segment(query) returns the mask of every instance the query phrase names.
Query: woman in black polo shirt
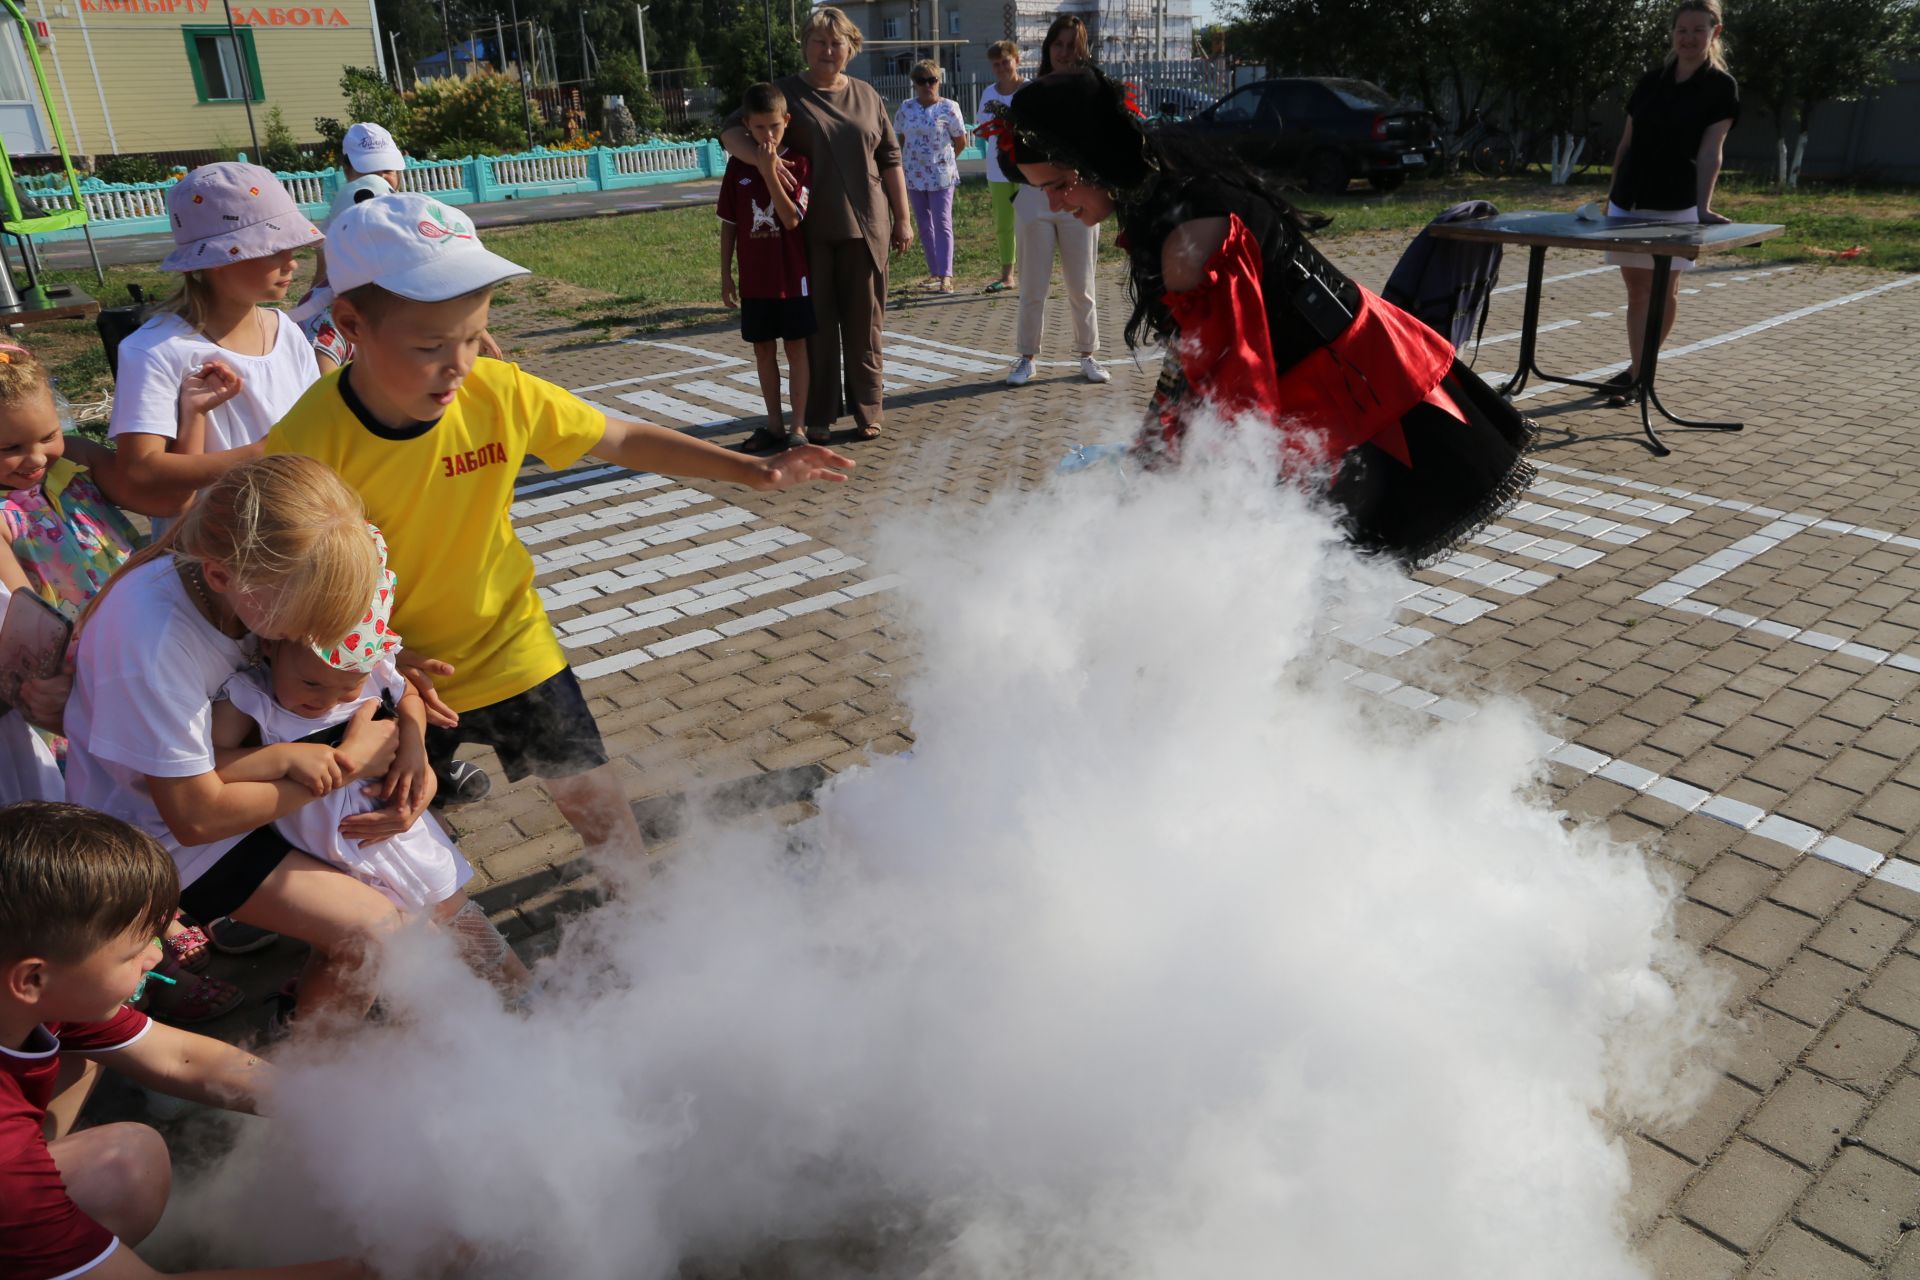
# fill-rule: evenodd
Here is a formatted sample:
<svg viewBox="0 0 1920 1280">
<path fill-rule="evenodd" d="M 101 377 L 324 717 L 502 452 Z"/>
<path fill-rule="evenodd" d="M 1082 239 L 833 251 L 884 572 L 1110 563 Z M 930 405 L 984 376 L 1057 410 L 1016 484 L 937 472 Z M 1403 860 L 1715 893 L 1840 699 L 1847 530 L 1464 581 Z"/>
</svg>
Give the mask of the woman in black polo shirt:
<svg viewBox="0 0 1920 1280">
<path fill-rule="evenodd" d="M 1682 0 L 1674 17 L 1670 50 L 1663 66 L 1644 76 L 1628 103 L 1629 118 L 1617 151 L 1608 214 L 1650 220 L 1722 224 L 1731 220 L 1710 210 L 1710 201 L 1721 169 L 1723 140 L 1739 116 L 1738 86 L 1727 70 L 1721 43 L 1722 17 L 1719 0 Z M 1621 268 L 1628 296 L 1628 332 L 1631 366 L 1611 383 L 1625 389 L 1638 373 L 1653 280 L 1653 259 L 1650 255 L 1608 252 L 1606 261 Z M 1693 268 L 1691 260 L 1675 258 L 1659 341 L 1664 343 L 1674 321 L 1679 273 Z M 1625 404 L 1625 394 L 1614 394 L 1611 403 Z"/>
</svg>

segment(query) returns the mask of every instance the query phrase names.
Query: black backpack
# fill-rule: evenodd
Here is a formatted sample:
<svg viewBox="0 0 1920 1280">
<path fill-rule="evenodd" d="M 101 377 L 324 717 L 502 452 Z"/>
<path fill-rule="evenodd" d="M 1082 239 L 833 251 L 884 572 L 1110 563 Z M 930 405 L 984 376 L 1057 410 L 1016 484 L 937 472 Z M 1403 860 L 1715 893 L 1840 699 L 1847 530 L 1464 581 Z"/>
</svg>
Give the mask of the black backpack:
<svg viewBox="0 0 1920 1280">
<path fill-rule="evenodd" d="M 1437 238 L 1422 229 L 1395 267 L 1381 295 L 1450 339 L 1457 353 L 1484 331 L 1492 294 L 1497 285 L 1503 248 L 1497 244 Z M 1498 212 L 1494 205 L 1481 199 L 1455 204 L 1433 219 L 1431 225 L 1488 217 Z"/>
</svg>

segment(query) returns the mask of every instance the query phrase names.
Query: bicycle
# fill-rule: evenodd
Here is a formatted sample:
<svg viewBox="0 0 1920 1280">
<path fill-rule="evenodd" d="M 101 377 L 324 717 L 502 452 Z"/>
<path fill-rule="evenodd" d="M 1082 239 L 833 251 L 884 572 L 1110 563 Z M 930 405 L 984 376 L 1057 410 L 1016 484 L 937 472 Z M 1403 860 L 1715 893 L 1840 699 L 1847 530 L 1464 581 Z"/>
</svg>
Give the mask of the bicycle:
<svg viewBox="0 0 1920 1280">
<path fill-rule="evenodd" d="M 1443 134 L 1440 140 L 1442 150 L 1441 167 L 1443 173 L 1454 174 L 1469 164 L 1475 172 L 1485 177 L 1505 176 L 1515 171 L 1517 151 L 1512 137 L 1476 107 L 1469 112 L 1462 125 L 1455 129 L 1450 139 Z"/>
</svg>

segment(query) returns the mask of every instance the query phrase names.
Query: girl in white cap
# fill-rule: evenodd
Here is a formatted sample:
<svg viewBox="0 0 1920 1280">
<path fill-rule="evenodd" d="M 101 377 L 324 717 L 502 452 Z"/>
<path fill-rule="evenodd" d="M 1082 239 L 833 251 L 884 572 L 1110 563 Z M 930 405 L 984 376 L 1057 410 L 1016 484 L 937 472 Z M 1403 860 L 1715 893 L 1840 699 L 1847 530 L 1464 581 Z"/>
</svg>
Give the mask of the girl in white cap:
<svg viewBox="0 0 1920 1280">
<path fill-rule="evenodd" d="M 323 235 L 299 210 L 289 193 L 269 171 L 250 164 L 218 163 L 192 170 L 169 190 L 167 200 L 176 246 L 161 268 L 183 274 L 182 289 L 120 346 L 111 429 L 132 485 L 142 498 L 163 509 L 180 504 L 233 466 L 259 455 L 259 441 L 320 374 L 310 345 L 297 325 L 271 305 L 283 301 L 294 276 L 296 251 L 319 244 Z M 240 376 L 241 392 L 208 416 L 204 453 L 188 452 L 178 440 L 177 402 L 182 379 L 211 361 L 222 362 Z"/>
</svg>

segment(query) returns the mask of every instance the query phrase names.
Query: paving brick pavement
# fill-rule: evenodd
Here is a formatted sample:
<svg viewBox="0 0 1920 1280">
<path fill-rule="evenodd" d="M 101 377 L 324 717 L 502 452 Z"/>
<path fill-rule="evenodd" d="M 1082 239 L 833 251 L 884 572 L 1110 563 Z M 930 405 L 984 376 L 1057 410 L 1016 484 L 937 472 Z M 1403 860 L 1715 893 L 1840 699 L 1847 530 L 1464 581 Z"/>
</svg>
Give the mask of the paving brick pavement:
<svg viewBox="0 0 1920 1280">
<path fill-rule="evenodd" d="M 1432 673 L 1465 672 L 1467 688 L 1523 696 L 1549 717 L 1552 802 L 1644 845 L 1687 886 L 1675 926 L 1728 974 L 1748 1030 L 1708 1105 L 1676 1131 L 1626 1135 L 1635 1186 L 1625 1212 L 1661 1278 L 1920 1276 L 1920 687 L 1920 470 L 1909 451 L 1920 277 L 1717 259 L 1687 276 L 1661 382 L 1677 412 L 1745 418 L 1745 434 L 1668 433 L 1674 456 L 1654 459 L 1639 443 L 1637 417 L 1552 386 L 1529 389 L 1524 408 L 1542 424 L 1540 484 L 1478 544 L 1415 576 L 1393 630 L 1331 635 L 1353 683 L 1418 712 L 1472 714 Z M 524 476 L 514 515 L 632 798 L 642 800 L 764 770 L 816 765 L 831 773 L 914 740 L 893 690 L 912 673 L 916 645 L 889 602 L 894 580 L 870 565 L 875 524 L 889 513 L 934 502 L 978 502 L 1045 477 L 1069 444 L 1116 435 L 1137 417 L 1158 364 L 1117 347 L 1125 300 L 1112 279 L 1100 293 L 1111 385 L 1084 384 L 1056 348 L 1030 387 L 1006 390 L 1015 302 L 973 295 L 914 303 L 889 315 L 887 434 L 847 447 L 861 465 L 850 485 L 761 495 L 589 467 Z M 606 341 L 547 330 L 507 308 L 497 322 L 528 366 L 608 408 L 729 441 L 746 432 L 757 398 L 748 354 L 731 331 L 695 330 Z M 455 819 L 501 919 L 531 947 L 565 910 L 594 900 L 575 842 L 535 787 L 518 785 Z M 1550 259 L 1541 360 L 1549 369 L 1589 377 L 1624 365 L 1620 285 L 1593 257 L 1569 253 Z M 1503 373 L 1517 350 L 1521 262 L 1512 258 L 1477 364 Z M 1376 288 L 1394 262 L 1396 241 L 1331 241 L 1334 258 Z M 1047 333 L 1067 331 L 1056 300 Z"/>
</svg>

